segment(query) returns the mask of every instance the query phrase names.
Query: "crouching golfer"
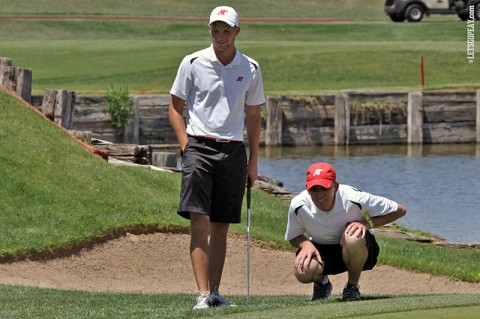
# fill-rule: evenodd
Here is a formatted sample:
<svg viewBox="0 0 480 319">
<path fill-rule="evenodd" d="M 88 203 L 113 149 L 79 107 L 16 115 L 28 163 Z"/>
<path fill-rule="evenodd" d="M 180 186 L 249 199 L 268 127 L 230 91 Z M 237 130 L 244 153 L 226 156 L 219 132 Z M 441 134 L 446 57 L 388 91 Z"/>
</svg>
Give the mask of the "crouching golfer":
<svg viewBox="0 0 480 319">
<path fill-rule="evenodd" d="M 190 255 L 199 295 L 194 306 L 195 310 L 218 306 L 231 306 L 229 302 L 220 295 L 219 290 L 226 254 L 228 229 L 231 223 L 240 223 L 243 197 L 247 179 L 254 183 L 258 175 L 257 161 L 261 123 L 261 105 L 265 103 L 264 89 L 260 68 L 257 62 L 239 52 L 235 46 L 235 40 L 240 31 L 238 16 L 233 8 L 224 6 L 213 9 L 208 26 L 212 44 L 207 48 L 186 56 L 181 63 L 174 83 L 170 92 L 169 118 L 183 152 L 182 181 L 178 214 L 191 221 L 191 232 Z M 243 130 L 246 121 L 249 149 L 248 160 L 243 140 Z M 188 110 L 186 127 L 183 117 L 183 110 L 186 104 Z"/>
<path fill-rule="evenodd" d="M 336 171 L 330 164 L 320 162 L 312 165 L 308 168 L 306 178 L 306 190 L 297 195 L 291 202 L 288 214 L 288 222 L 285 237 L 292 245 L 298 248 L 295 263 L 295 276 L 302 283 L 314 282 L 312 301 L 329 297 L 333 288 L 327 276 L 348 271 L 348 280 L 343 290 L 342 301 L 355 301 L 361 299 L 359 284 L 360 275 L 363 270 L 370 270 L 376 265 L 379 248 L 374 236 L 369 230 L 394 221 L 406 214 L 406 208 L 402 205 L 386 198 L 360 191 L 350 186 L 336 183 Z M 307 232 L 311 238 L 306 237 Z"/>
</svg>

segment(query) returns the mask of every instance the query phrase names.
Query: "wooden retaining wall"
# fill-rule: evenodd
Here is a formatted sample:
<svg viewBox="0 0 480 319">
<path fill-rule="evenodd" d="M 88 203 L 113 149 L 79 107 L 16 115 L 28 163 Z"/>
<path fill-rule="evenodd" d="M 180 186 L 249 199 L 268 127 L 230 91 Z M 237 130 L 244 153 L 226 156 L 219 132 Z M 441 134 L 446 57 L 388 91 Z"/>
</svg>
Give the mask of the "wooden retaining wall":
<svg viewBox="0 0 480 319">
<path fill-rule="evenodd" d="M 388 144 L 480 143 L 480 89 L 475 90 L 399 92 L 346 92 L 339 94 L 305 95 L 281 95 L 268 97 L 263 119 L 260 144 L 270 146 Z M 168 107 L 169 95 L 130 95 L 134 105 L 132 122 L 122 132 L 118 132 L 112 125 L 108 114 L 105 109 L 105 99 L 103 95 L 77 95 L 73 91 L 47 89 L 44 96 L 31 96 L 32 69 L 14 67 L 12 59 L 0 57 L 0 86 L 14 92 L 24 100 L 36 106 L 48 117 L 67 129 L 82 131 L 91 131 L 93 137 L 113 142 L 145 145 L 152 144 L 176 144 L 177 140 L 168 120 Z"/>
<path fill-rule="evenodd" d="M 0 57 L 0 87 L 3 87 L 10 91 L 13 91 L 18 97 L 22 98 L 26 102 L 30 103 L 31 99 L 32 79 L 32 70 L 28 68 L 17 67 L 13 66 L 13 62 L 10 58 L 4 57 Z"/>
<path fill-rule="evenodd" d="M 82 131 L 91 131 L 93 137 L 115 143 L 142 144 L 142 145 L 153 144 L 177 144 L 176 136 L 170 126 L 168 115 L 168 107 L 169 95 L 130 95 L 134 105 L 134 109 L 132 121 L 120 135 L 116 129 L 111 123 L 109 115 L 105 109 L 105 99 L 104 95 L 77 95 L 76 100 L 75 111 L 73 117 L 72 129 Z M 40 107 L 41 99 L 39 96 L 34 96 L 32 102 L 35 106 Z"/>
<path fill-rule="evenodd" d="M 390 144 L 480 143 L 480 90 L 462 91 L 384 92 L 347 92 L 340 94 L 308 95 L 289 95 L 269 96 L 263 115 L 261 138 L 261 145 L 274 146 L 349 145 Z M 132 122 L 120 136 L 113 127 L 104 106 L 105 100 L 103 95 L 77 95 L 71 129 L 83 131 L 91 131 L 93 137 L 117 143 L 142 144 L 176 144 L 177 140 L 168 120 L 168 95 L 131 95 L 134 105 L 134 114 Z M 32 104 L 41 103 L 41 97 L 32 96 Z"/>
<path fill-rule="evenodd" d="M 335 95 L 301 96 L 270 96 L 267 102 L 265 144 L 273 146 L 320 145 L 408 144 L 422 143 L 426 144 L 443 143 L 480 143 L 480 90 L 468 91 L 434 91 L 412 92 L 347 92 Z"/>
</svg>

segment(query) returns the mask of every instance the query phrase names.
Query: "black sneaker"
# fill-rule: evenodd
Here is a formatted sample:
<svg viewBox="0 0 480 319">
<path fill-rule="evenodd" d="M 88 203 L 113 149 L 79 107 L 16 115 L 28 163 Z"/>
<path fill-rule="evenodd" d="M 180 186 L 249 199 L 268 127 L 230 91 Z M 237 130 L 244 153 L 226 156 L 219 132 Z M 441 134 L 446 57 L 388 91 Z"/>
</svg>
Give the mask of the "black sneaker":
<svg viewBox="0 0 480 319">
<path fill-rule="evenodd" d="M 210 295 L 211 300 L 210 301 L 210 305 L 213 307 L 236 307 L 236 305 L 231 303 L 218 293 L 218 291 L 215 291 L 214 293 Z"/>
<path fill-rule="evenodd" d="M 353 285 L 349 283 L 347 283 L 343 290 L 343 294 L 342 301 L 359 301 L 361 300 L 361 296 L 358 285 Z"/>
<path fill-rule="evenodd" d="M 332 291 L 333 287 L 327 276 L 325 276 L 327 283 L 323 284 L 324 283 L 314 283 L 313 290 L 312 301 L 318 300 L 321 299 L 327 299 L 330 295 Z"/>
</svg>

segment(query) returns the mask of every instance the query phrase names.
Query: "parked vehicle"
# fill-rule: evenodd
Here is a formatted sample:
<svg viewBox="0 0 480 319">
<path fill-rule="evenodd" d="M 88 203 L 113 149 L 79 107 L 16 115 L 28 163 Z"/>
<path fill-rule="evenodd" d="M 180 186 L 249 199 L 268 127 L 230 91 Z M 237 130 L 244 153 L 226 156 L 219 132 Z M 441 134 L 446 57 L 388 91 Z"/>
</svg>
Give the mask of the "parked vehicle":
<svg viewBox="0 0 480 319">
<path fill-rule="evenodd" d="M 389 15 L 392 21 L 397 22 L 403 22 L 405 19 L 411 22 L 420 22 L 425 15 L 438 14 L 456 14 L 463 20 L 469 19 L 472 10 L 473 16 L 476 20 L 480 20 L 480 0 L 385 0 L 384 11 Z"/>
</svg>

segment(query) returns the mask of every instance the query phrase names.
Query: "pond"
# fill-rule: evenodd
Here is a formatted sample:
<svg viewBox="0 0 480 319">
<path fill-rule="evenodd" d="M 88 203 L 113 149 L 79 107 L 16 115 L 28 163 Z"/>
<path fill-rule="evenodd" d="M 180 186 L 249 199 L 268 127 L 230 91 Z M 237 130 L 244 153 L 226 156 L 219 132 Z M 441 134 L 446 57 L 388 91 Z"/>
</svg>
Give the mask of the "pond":
<svg viewBox="0 0 480 319">
<path fill-rule="evenodd" d="M 401 203 L 407 207 L 407 215 L 396 222 L 410 229 L 417 229 L 429 232 L 439 236 L 450 242 L 480 242 L 480 163 L 480 144 L 437 144 L 435 145 L 400 145 L 350 146 L 282 147 L 278 148 L 270 147 L 260 149 L 259 166 L 259 175 L 264 175 L 282 181 L 285 188 L 297 193 L 305 189 L 305 173 L 310 164 L 320 161 L 328 162 L 337 170 L 337 181 L 377 195 L 381 195 Z"/>
</svg>

